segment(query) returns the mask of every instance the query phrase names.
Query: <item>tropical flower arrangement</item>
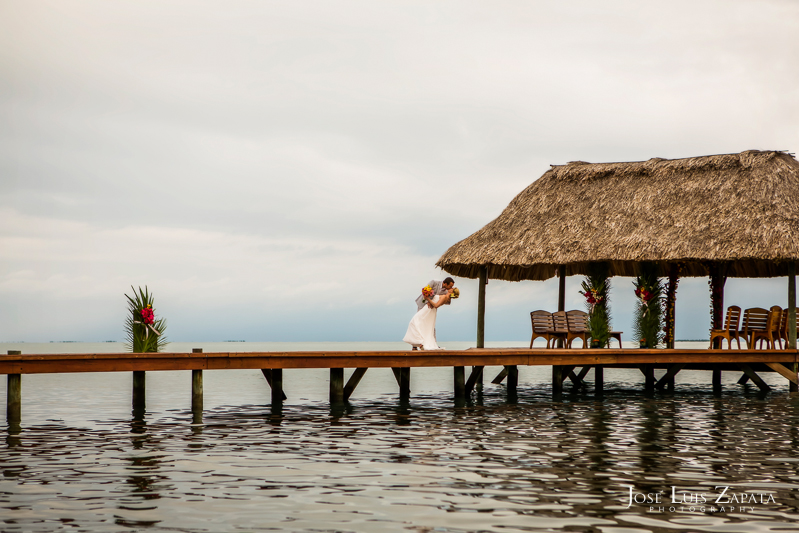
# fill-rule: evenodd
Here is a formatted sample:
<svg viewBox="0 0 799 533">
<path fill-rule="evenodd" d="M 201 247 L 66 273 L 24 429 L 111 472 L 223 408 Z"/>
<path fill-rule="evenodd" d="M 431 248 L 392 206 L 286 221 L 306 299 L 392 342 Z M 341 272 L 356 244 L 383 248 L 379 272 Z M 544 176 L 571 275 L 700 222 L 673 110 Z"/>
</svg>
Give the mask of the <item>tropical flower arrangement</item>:
<svg viewBox="0 0 799 533">
<path fill-rule="evenodd" d="M 634 336 L 638 338 L 640 347 L 655 348 L 665 340 L 664 329 L 664 321 L 665 287 L 663 282 L 657 276 L 657 266 L 653 263 L 641 263 L 639 274 L 633 282 L 637 299 L 633 327 Z"/>
<path fill-rule="evenodd" d="M 422 294 L 425 301 L 428 301 L 432 299 L 435 294 L 435 293 L 429 285 L 422 288 Z"/>
<path fill-rule="evenodd" d="M 610 284 L 608 263 L 589 263 L 588 274 L 582 284 L 581 294 L 585 297 L 586 305 L 589 316 L 589 331 L 592 347 L 604 347 L 608 345 L 610 334 L 610 317 L 609 298 Z"/>
<path fill-rule="evenodd" d="M 125 347 L 136 353 L 159 352 L 168 342 L 163 334 L 166 328 L 166 320 L 162 318 L 156 320 L 153 305 L 153 295 L 148 291 L 146 286 L 144 290 L 139 287 L 138 292 L 132 286 L 133 298 L 127 295 L 129 315 L 125 322 L 126 336 Z"/>
</svg>

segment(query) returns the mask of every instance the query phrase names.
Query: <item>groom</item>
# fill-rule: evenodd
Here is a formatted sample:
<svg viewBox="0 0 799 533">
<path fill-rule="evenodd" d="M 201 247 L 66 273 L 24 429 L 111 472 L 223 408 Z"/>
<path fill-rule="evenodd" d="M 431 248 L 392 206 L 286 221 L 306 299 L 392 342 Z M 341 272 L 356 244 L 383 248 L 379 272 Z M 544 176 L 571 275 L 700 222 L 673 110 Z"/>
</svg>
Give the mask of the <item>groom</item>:
<svg viewBox="0 0 799 533">
<path fill-rule="evenodd" d="M 432 280 L 427 284 L 433 291 L 435 295 L 442 295 L 447 294 L 448 290 L 454 286 L 454 281 L 451 277 L 447 277 L 443 281 Z M 422 309 L 425 304 L 424 296 L 420 295 L 416 300 L 417 306 L 418 307 L 417 311 Z M 450 302 L 446 302 L 446 306 L 450 304 Z"/>
</svg>

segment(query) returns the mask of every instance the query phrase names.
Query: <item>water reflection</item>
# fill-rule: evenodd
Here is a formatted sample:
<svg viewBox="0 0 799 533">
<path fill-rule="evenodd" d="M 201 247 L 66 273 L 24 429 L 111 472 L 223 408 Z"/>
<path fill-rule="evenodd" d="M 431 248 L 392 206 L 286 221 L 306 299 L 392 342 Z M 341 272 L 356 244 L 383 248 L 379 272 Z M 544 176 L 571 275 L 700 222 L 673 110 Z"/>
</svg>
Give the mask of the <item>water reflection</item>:
<svg viewBox="0 0 799 533">
<path fill-rule="evenodd" d="M 325 402 L 271 408 L 258 405 L 210 409 L 203 413 L 203 424 L 188 423 L 190 411 L 136 411 L 127 420 L 110 420 L 89 428 L 58 424 L 26 427 L 24 435 L 7 427 L 6 447 L 0 449 L 0 519 L 3 531 L 49 531 L 67 524 L 85 532 L 118 528 L 164 531 L 253 530 L 265 528 L 293 531 L 343 530 L 348 531 L 604 531 L 742 531 L 799 530 L 799 397 L 784 395 L 763 396 L 744 391 L 715 397 L 704 388 L 650 396 L 611 388 L 601 400 L 575 390 L 564 393 L 563 402 L 552 402 L 550 388 L 519 387 L 517 403 L 509 403 L 505 387 L 490 387 L 455 407 L 449 394 L 418 396 L 399 401 L 396 394 L 331 407 Z M 711 491 L 720 484 L 773 494 L 775 502 L 746 513 L 651 512 L 648 505 L 626 505 L 630 488 L 642 493 L 668 492 L 672 486 L 684 491 Z"/>
</svg>

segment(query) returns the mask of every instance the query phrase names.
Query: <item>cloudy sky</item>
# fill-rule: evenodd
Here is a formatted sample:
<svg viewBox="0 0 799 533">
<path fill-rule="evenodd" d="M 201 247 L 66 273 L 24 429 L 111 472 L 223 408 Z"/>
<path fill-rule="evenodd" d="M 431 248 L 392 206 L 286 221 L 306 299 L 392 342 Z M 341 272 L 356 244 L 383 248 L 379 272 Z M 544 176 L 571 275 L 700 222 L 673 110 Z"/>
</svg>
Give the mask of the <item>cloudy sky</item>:
<svg viewBox="0 0 799 533">
<path fill-rule="evenodd" d="M 400 340 L 415 309 L 413 301 L 423 283 L 446 276 L 433 265 L 446 248 L 495 218 L 510 200 L 554 164 L 671 158 L 759 149 L 799 150 L 799 1 L 582 2 L 346 1 L 325 2 L 77 1 L 0 1 L 0 341 L 121 340 L 129 286 L 148 286 L 156 295 L 156 313 L 168 319 L 170 340 L 184 341 Z M 529 310 L 556 308 L 556 279 L 546 282 L 488 283 L 487 340 L 529 339 Z M 680 285 L 677 338 L 706 338 L 709 318 L 707 280 L 695 278 Z M 441 340 L 475 340 L 476 281 L 458 280 L 464 298 L 438 314 Z M 729 281 L 726 301 L 746 306 L 784 303 L 786 279 Z M 614 328 L 629 331 L 633 298 L 630 279 L 614 279 Z M 582 308 L 576 279 L 568 279 L 568 308 Z"/>
</svg>

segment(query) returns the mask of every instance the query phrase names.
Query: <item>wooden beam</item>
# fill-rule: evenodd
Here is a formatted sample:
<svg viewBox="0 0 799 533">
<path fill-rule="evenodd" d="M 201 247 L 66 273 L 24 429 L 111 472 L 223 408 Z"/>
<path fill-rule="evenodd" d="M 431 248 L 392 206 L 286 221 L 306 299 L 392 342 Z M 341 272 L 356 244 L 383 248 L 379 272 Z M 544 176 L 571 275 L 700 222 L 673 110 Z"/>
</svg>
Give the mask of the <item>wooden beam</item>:
<svg viewBox="0 0 799 533">
<path fill-rule="evenodd" d="M 674 378 L 680 370 L 682 370 L 685 366 L 684 362 L 681 364 L 671 365 L 664 375 L 655 384 L 655 388 L 659 390 L 663 390 Z"/>
<path fill-rule="evenodd" d="M 566 379 L 572 379 L 571 376 L 574 376 L 574 379 L 576 379 L 576 375 L 573 374 L 573 371 L 576 365 L 563 365 L 561 368 L 561 383 L 565 383 Z"/>
<path fill-rule="evenodd" d="M 267 382 L 271 389 L 273 386 L 273 369 L 261 369 L 262 373 L 264 376 Z M 287 398 L 285 394 L 286 393 L 282 393 L 282 400 L 286 400 Z"/>
<path fill-rule="evenodd" d="M 485 265 L 479 266 L 478 293 L 477 326 L 477 331 L 476 348 L 484 348 L 485 330 L 485 296 L 487 280 L 487 270 Z"/>
<path fill-rule="evenodd" d="M 722 388 L 722 373 L 721 369 L 716 368 L 712 370 L 712 385 L 715 393 L 720 393 Z"/>
<path fill-rule="evenodd" d="M 484 368 L 483 366 L 474 366 L 465 385 L 465 392 L 467 396 L 474 390 L 475 385 L 479 379 L 482 375 Z"/>
<path fill-rule="evenodd" d="M 748 364 L 740 363 L 738 365 L 741 370 L 761 389 L 759 390 L 766 392 L 771 390 L 768 384 L 765 383 L 754 371 Z"/>
<path fill-rule="evenodd" d="M 791 370 L 781 363 L 764 363 L 769 367 L 787 379 L 793 384 L 799 384 L 799 379 L 795 370 Z"/>
<path fill-rule="evenodd" d="M 739 379 L 737 382 L 737 384 L 743 385 L 747 383 L 749 380 L 750 379 L 749 376 L 744 373 Z"/>
<path fill-rule="evenodd" d="M 362 378 L 365 374 L 369 368 L 356 368 L 348 380 L 344 388 L 343 393 L 343 400 L 348 401 L 357 386 Z"/>
<path fill-rule="evenodd" d="M 501 384 L 504 379 L 508 376 L 509 372 L 509 366 L 511 365 L 506 365 L 500 373 L 493 379 L 491 383 L 496 384 Z"/>
<path fill-rule="evenodd" d="M 558 265 L 558 278 L 559 282 L 558 297 L 558 311 L 565 311 L 565 283 L 566 279 L 565 270 L 565 265 Z M 564 341 L 563 337 L 556 340 L 556 348 L 565 348 Z"/>
</svg>

